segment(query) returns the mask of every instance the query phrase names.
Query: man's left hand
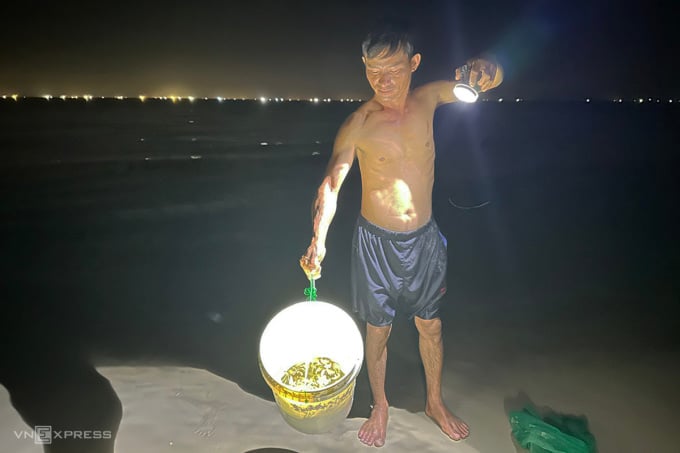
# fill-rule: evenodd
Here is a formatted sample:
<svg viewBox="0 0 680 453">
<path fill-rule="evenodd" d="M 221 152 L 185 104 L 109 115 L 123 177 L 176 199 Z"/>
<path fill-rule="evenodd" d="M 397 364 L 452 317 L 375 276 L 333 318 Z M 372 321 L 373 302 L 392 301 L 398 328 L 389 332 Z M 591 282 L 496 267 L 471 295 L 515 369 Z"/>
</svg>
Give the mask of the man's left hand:
<svg viewBox="0 0 680 453">
<path fill-rule="evenodd" d="M 503 79 L 503 70 L 499 63 L 493 59 L 479 58 L 474 58 L 467 62 L 470 68 L 469 84 L 474 87 L 476 85 L 478 86 L 480 92 L 485 92 L 500 85 Z M 456 70 L 456 80 L 459 80 L 461 76 L 459 70 Z"/>
</svg>

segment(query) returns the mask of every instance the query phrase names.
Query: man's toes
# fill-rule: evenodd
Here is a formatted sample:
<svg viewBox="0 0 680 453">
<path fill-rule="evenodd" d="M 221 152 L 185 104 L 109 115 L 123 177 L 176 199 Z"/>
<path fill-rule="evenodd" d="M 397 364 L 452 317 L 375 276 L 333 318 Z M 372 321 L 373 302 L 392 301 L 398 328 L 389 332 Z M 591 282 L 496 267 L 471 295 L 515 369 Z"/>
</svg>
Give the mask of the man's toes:
<svg viewBox="0 0 680 453">
<path fill-rule="evenodd" d="M 465 438 L 469 435 L 469 430 L 467 426 L 463 423 L 458 424 L 458 423 L 453 422 L 446 426 L 445 433 L 452 439 L 455 441 L 458 441 Z"/>
<path fill-rule="evenodd" d="M 385 443 L 383 438 L 381 438 L 377 432 L 370 431 L 359 436 L 360 440 L 366 445 L 371 446 L 382 447 Z"/>
<path fill-rule="evenodd" d="M 359 438 L 361 442 L 371 447 L 374 443 L 375 437 L 373 432 L 371 431 L 367 431 L 365 432 L 359 433 Z"/>
<path fill-rule="evenodd" d="M 457 432 L 451 430 L 447 433 L 453 440 L 458 441 L 462 438 L 461 437 Z"/>
</svg>

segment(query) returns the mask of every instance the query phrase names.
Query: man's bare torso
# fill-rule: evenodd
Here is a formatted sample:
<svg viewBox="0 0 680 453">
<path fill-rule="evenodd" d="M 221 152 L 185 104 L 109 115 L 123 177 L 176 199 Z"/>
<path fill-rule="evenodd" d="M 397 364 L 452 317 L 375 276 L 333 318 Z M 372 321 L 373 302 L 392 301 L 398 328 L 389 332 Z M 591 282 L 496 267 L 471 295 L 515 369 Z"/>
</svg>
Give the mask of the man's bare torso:
<svg viewBox="0 0 680 453">
<path fill-rule="evenodd" d="M 434 143 L 432 126 L 435 106 L 419 98 L 416 92 L 409 95 L 403 112 L 385 108 L 376 101 L 370 101 L 359 109 L 357 113 L 365 115 L 363 123 L 356 135 L 356 153 L 360 167 L 362 182 L 362 200 L 361 213 L 370 222 L 392 231 L 407 231 L 415 229 L 427 223 L 430 219 L 432 211 L 432 191 L 434 179 Z"/>
</svg>

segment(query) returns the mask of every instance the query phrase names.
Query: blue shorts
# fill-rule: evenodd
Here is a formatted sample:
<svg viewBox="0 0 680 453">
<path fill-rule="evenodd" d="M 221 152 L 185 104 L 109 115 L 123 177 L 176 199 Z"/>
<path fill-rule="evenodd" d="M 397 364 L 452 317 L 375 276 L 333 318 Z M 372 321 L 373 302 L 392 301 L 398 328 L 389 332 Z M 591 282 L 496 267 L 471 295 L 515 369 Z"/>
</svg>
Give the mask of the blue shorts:
<svg viewBox="0 0 680 453">
<path fill-rule="evenodd" d="M 353 238 L 351 262 L 351 276 L 353 308 L 362 320 L 376 326 L 391 325 L 397 310 L 411 318 L 415 316 L 424 319 L 437 318 L 441 299 L 446 292 L 446 272 L 447 260 L 446 239 L 441 233 L 435 221 L 431 220 L 425 225 L 413 231 L 399 232 L 384 229 L 359 216 Z"/>
</svg>

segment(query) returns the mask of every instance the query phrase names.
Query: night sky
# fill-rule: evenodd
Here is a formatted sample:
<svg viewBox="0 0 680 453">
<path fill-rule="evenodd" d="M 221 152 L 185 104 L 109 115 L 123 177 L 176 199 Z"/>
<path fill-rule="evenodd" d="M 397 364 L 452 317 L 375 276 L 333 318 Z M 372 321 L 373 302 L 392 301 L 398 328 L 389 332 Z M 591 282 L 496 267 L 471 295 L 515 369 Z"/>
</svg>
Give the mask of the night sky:
<svg viewBox="0 0 680 453">
<path fill-rule="evenodd" d="M 676 76 L 680 49 L 670 8 L 654 2 L 584 1 L 493 0 L 481 1 L 261 1 L 119 1 L 94 2 L 76 1 L 49 2 L 25 1 L 3 6 L 0 39 L 0 94 L 51 95 L 91 94 L 97 96 L 149 96 L 298 97 L 367 98 L 372 94 L 364 77 L 360 49 L 361 41 L 373 25 L 385 21 L 407 23 L 424 58 L 413 84 L 451 77 L 454 69 L 467 58 L 491 50 L 506 66 L 506 81 L 493 95 L 531 99 L 557 99 L 659 97 L 680 97 Z"/>
</svg>

